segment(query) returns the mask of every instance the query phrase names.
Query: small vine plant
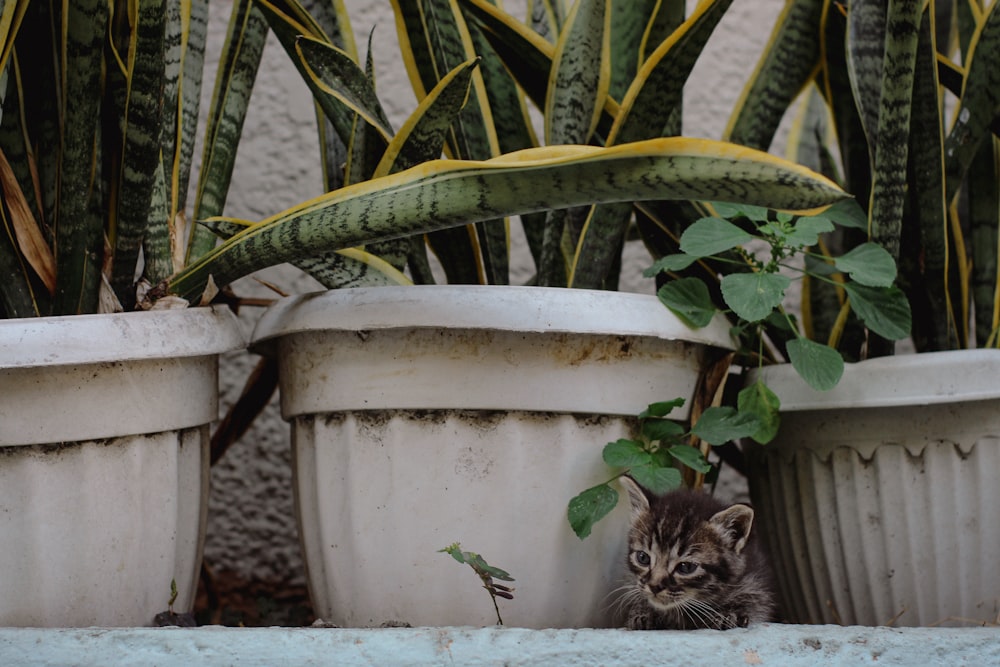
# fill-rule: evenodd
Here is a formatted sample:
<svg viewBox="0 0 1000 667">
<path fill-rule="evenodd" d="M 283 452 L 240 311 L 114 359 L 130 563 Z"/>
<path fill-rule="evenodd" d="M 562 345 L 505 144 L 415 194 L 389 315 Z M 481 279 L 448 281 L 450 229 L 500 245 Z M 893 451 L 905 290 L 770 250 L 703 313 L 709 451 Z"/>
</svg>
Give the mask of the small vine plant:
<svg viewBox="0 0 1000 667">
<path fill-rule="evenodd" d="M 807 384 L 821 392 L 837 385 L 844 369 L 844 359 L 835 347 L 849 312 L 853 312 L 870 331 L 893 342 L 910 336 L 911 310 L 904 292 L 896 286 L 897 264 L 887 251 L 873 242 L 862 243 L 836 258 L 823 251 L 820 237 L 838 227 L 867 229 L 867 217 L 855 201 L 847 200 L 812 216 L 797 216 L 760 207 L 722 203 L 711 204 L 715 214 L 697 220 L 681 234 L 678 253 L 664 256 L 645 271 L 646 276 L 683 271 L 697 262 L 711 258 L 716 266 L 733 266 L 718 281 L 718 289 L 738 332 L 754 331 L 762 345 L 761 330 L 765 322 L 777 325 L 793 335 L 785 345 L 790 363 Z M 815 342 L 801 333 L 792 317 L 781 306 L 793 278 L 805 276 L 835 286 L 842 298 L 837 327 L 827 342 Z M 678 317 L 695 328 L 705 327 L 718 312 L 708 280 L 687 275 L 670 280 L 659 289 L 658 298 Z M 791 261 L 801 254 L 805 261 Z"/>
<path fill-rule="evenodd" d="M 777 431 L 777 399 L 761 382 L 741 390 L 739 397 L 739 407 L 721 406 L 706 409 L 690 430 L 667 417 L 675 408 L 683 406 L 685 402 L 682 398 L 651 404 L 638 415 L 639 426 L 637 439 L 620 439 L 606 444 L 602 454 L 604 462 L 617 470 L 611 478 L 582 492 L 569 502 L 567 514 L 570 525 L 580 540 L 589 536 L 594 525 L 616 507 L 620 496 L 612 484 L 618 477 L 627 474 L 653 493 L 662 494 L 682 486 L 682 467 L 690 468 L 699 473 L 709 473 L 712 468 L 700 449 L 690 444 L 694 438 L 716 446 L 745 436 L 768 442 Z"/>
<path fill-rule="evenodd" d="M 497 615 L 497 625 L 504 625 L 497 601 L 497 597 L 509 600 L 513 599 L 514 588 L 496 582 L 495 580 L 513 582 L 514 578 L 507 572 L 498 567 L 488 564 L 480 554 L 462 550 L 460 544 L 456 542 L 440 550 L 439 553 L 446 553 L 452 556 L 457 562 L 469 565 L 479 577 L 483 584 L 483 588 L 489 592 Z"/>
</svg>

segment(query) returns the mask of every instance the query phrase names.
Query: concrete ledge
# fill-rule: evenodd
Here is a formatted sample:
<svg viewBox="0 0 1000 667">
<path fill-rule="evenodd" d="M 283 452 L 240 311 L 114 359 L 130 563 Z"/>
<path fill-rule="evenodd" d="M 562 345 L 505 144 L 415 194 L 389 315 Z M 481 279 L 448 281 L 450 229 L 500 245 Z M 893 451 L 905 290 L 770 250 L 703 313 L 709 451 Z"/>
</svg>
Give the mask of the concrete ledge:
<svg viewBox="0 0 1000 667">
<path fill-rule="evenodd" d="M 1000 628 L 881 628 L 769 624 L 743 630 L 675 632 L 632 632 L 621 630 L 531 630 L 516 628 L 323 629 L 317 628 L 104 628 L 64 629 L 0 628 L 0 665 L 135 665 L 164 667 L 198 665 L 394 665 L 528 665 L 567 666 L 738 665 L 825 666 L 846 665 L 911 666 L 1000 665 Z"/>
</svg>

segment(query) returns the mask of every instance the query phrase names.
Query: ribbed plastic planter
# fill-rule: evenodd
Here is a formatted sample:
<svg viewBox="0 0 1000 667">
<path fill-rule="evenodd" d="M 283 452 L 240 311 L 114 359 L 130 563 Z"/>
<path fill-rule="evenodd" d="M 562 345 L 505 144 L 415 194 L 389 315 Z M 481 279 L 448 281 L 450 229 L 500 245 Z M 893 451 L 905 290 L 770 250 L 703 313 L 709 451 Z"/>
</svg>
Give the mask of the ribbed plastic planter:
<svg viewBox="0 0 1000 667">
<path fill-rule="evenodd" d="M 218 415 L 218 354 L 245 346 L 237 319 L 226 308 L 196 308 L 156 312 L 9 320 L 0 323 L 0 625 L 64 627 L 152 625 L 154 614 L 167 609 L 173 579 L 179 591 L 174 610 L 189 610 L 194 600 L 203 541 L 208 485 L 208 426 Z"/>
<path fill-rule="evenodd" d="M 456 541 L 515 576 L 513 601 L 500 600 L 504 622 L 521 627 L 584 627 L 609 625 L 624 558 L 625 509 L 603 522 L 583 543 L 573 535 L 564 514 L 570 497 L 610 475 L 599 454 L 605 443 L 632 433 L 635 415 L 652 401 L 691 396 L 709 346 L 730 346 L 726 324 L 695 331 L 683 326 L 653 296 L 561 289 L 489 286 L 424 286 L 346 290 L 286 299 L 265 313 L 254 334 L 255 345 L 279 356 L 282 415 L 291 422 L 298 520 L 316 615 L 343 626 L 370 626 L 393 620 L 418 625 L 490 625 L 497 622 L 493 607 L 474 572 L 437 551 Z"/>
<path fill-rule="evenodd" d="M 1000 482 L 1000 350 L 974 350 L 888 357 L 849 365 L 838 387 L 825 394 L 809 390 L 789 367 L 766 367 L 760 375 L 782 400 L 782 422 L 778 439 L 754 452 L 750 488 L 772 556 L 789 620 L 808 623 L 923 625 L 996 622 L 1000 609 Z"/>
</svg>

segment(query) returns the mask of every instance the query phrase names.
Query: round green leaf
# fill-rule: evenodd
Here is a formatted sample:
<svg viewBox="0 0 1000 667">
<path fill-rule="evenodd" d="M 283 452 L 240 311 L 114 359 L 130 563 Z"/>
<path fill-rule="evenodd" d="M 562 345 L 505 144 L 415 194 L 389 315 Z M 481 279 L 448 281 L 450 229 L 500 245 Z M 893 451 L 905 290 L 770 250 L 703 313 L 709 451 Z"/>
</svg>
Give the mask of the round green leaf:
<svg viewBox="0 0 1000 667">
<path fill-rule="evenodd" d="M 603 459 L 609 466 L 626 468 L 631 466 L 648 464 L 650 460 L 650 455 L 644 449 L 641 443 L 632 440 L 624 439 L 620 439 L 609 443 L 604 447 L 602 455 Z"/>
<path fill-rule="evenodd" d="M 654 494 L 659 495 L 680 487 L 682 483 L 680 471 L 672 467 L 663 467 L 651 465 L 633 467 L 629 473 L 639 484 Z"/>
<path fill-rule="evenodd" d="M 785 291 L 792 281 L 786 276 L 772 273 L 754 272 L 726 275 L 721 282 L 722 298 L 738 317 L 749 322 L 759 321 L 767 317 L 777 307 L 781 305 Z"/>
<path fill-rule="evenodd" d="M 750 413 L 742 413 L 731 407 L 711 407 L 704 412 L 692 429 L 692 433 L 703 440 L 713 445 L 720 445 L 733 440 L 745 437 L 750 437 L 760 429 L 760 424 L 755 415 Z"/>
<path fill-rule="evenodd" d="M 669 448 L 668 453 L 675 459 L 684 465 L 702 474 L 709 472 L 712 467 L 698 449 L 689 445 L 678 445 Z"/>
<path fill-rule="evenodd" d="M 821 217 L 802 217 L 797 220 L 794 225 L 793 231 L 785 236 L 785 240 L 788 245 L 798 248 L 813 246 L 818 243 L 820 234 L 831 232 L 835 229 L 833 223 L 826 219 Z"/>
<path fill-rule="evenodd" d="M 863 243 L 833 261 L 837 269 L 848 274 L 856 282 L 862 285 L 874 287 L 890 287 L 898 274 L 895 262 L 889 252 L 877 244 L 873 243 Z"/>
<path fill-rule="evenodd" d="M 670 414 L 676 408 L 682 407 L 685 403 L 685 399 L 681 398 L 676 398 L 669 401 L 655 402 L 648 405 L 646 409 L 641 412 L 637 417 L 641 420 L 651 417 L 664 417 Z"/>
<path fill-rule="evenodd" d="M 712 301 L 707 287 L 701 280 L 691 277 L 687 277 L 671 281 L 662 286 L 657 293 L 659 300 L 678 317 L 692 327 L 699 328 L 707 326 L 716 313 L 716 309 Z"/>
<path fill-rule="evenodd" d="M 607 484 L 602 484 L 586 490 L 572 499 L 569 503 L 567 513 L 569 522 L 576 535 L 581 539 L 586 538 L 591 533 L 593 525 L 613 510 L 618 501 L 618 492 Z"/>
<path fill-rule="evenodd" d="M 669 272 L 682 271 L 698 260 L 698 257 L 685 254 L 673 254 L 662 257 L 655 262 L 643 272 L 644 277 L 654 277 L 664 271 Z"/>
<path fill-rule="evenodd" d="M 855 283 L 845 283 L 844 288 L 848 295 L 852 309 L 871 331 L 889 340 L 900 340 L 910 335 L 911 327 L 911 312 L 909 303 L 904 293 L 896 287 L 872 287 Z"/>
<path fill-rule="evenodd" d="M 690 225 L 683 233 L 680 240 L 680 248 L 684 253 L 697 257 L 704 257 L 714 255 L 744 244 L 752 240 L 752 236 L 729 221 L 715 217 L 707 217 L 699 220 Z"/>
<path fill-rule="evenodd" d="M 758 380 L 740 391 L 737 400 L 737 408 L 740 413 L 753 414 L 760 424 L 760 428 L 749 437 L 762 445 L 771 441 L 777 434 L 780 422 L 780 400 L 762 381 Z"/>
<path fill-rule="evenodd" d="M 821 213 L 814 217 L 820 217 L 825 218 L 842 227 L 860 229 L 868 231 L 868 215 L 855 199 L 845 199 L 834 204 Z"/>
<path fill-rule="evenodd" d="M 712 202 L 711 205 L 718 216 L 730 219 L 741 217 L 745 217 L 751 221 L 760 222 L 764 222 L 768 220 L 768 209 L 764 207 L 751 205 L 726 202 Z"/>
<path fill-rule="evenodd" d="M 787 343 L 787 349 L 790 360 L 794 368 L 807 384 L 819 391 L 826 391 L 836 386 L 842 376 L 844 368 L 844 360 L 838 351 L 828 346 L 820 344 L 805 338 L 797 338 Z"/>
<path fill-rule="evenodd" d="M 683 426 L 667 419 L 648 419 L 642 423 L 642 434 L 650 441 L 672 441 L 685 434 L 686 430 Z"/>
</svg>

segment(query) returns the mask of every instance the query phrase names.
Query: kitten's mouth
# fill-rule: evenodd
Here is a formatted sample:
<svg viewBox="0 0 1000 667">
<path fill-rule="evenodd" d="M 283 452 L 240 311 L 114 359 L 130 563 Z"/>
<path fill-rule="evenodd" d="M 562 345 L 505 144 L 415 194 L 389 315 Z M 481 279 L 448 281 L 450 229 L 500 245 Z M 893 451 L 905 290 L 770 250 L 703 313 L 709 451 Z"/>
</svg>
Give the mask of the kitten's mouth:
<svg viewBox="0 0 1000 667">
<path fill-rule="evenodd" d="M 688 598 L 679 593 L 673 594 L 665 591 L 659 594 L 655 594 L 647 589 L 646 596 L 650 605 L 660 611 L 671 611 L 684 605 Z"/>
</svg>

